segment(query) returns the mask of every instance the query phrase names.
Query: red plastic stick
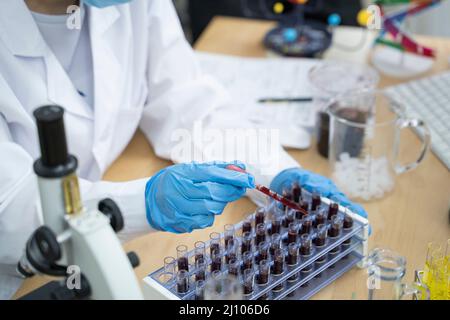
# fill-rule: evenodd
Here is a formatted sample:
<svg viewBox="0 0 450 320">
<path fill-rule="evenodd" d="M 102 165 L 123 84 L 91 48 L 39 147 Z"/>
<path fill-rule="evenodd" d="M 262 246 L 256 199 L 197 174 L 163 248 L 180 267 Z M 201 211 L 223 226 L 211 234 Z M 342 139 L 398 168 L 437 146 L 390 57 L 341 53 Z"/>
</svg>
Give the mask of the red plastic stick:
<svg viewBox="0 0 450 320">
<path fill-rule="evenodd" d="M 277 201 L 290 208 L 301 212 L 304 214 L 308 214 L 308 212 L 303 209 L 300 205 L 284 197 L 264 186 L 256 183 L 255 187 L 256 189 L 264 194 Z M 239 167 L 234 165 L 229 165 L 225 168 L 227 169 L 244 173 L 246 173 L 246 171 Z"/>
</svg>

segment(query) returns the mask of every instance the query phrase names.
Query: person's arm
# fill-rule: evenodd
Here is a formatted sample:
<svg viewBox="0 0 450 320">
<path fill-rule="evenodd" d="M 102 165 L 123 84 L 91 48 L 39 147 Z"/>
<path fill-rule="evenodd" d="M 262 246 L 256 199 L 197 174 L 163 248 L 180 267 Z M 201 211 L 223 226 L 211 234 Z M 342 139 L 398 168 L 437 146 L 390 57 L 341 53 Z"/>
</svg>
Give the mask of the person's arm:
<svg viewBox="0 0 450 320">
<path fill-rule="evenodd" d="M 199 161 L 230 160 L 238 159 L 245 163 L 249 173 L 253 174 L 257 183 L 269 184 L 276 174 L 287 168 L 299 167 L 298 163 L 283 149 L 279 143 L 269 145 L 272 149 L 270 154 L 258 154 L 253 162 L 238 155 L 239 145 L 230 150 L 230 144 L 223 140 L 221 145 L 206 146 L 205 136 L 217 134 L 227 138 L 239 133 L 237 129 L 254 129 L 254 125 L 241 116 L 241 110 L 233 105 L 231 98 L 225 89 L 213 78 L 202 73 L 193 50 L 185 38 L 173 5 L 170 1 L 156 0 L 149 5 L 149 41 L 148 74 L 149 96 L 147 105 L 145 105 L 140 127 L 153 146 L 157 155 L 177 163 L 195 160 Z M 253 200 L 259 202 L 260 195 L 251 189 L 249 193 Z M 238 138 L 235 142 L 244 144 L 248 142 Z M 201 127 L 203 134 L 199 135 L 194 132 Z"/>
<path fill-rule="evenodd" d="M 0 299 L 7 299 L 13 294 L 21 282 L 15 270 L 17 263 L 24 251 L 26 242 L 33 231 L 42 224 L 42 216 L 40 212 L 39 193 L 36 177 L 33 171 L 33 159 L 22 147 L 13 141 L 6 121 L 0 112 L 0 153 L 1 157 L 0 166 L 0 244 Z M 124 230 L 118 235 L 124 242 L 138 235 L 155 230 L 149 226 L 146 218 L 145 199 L 144 195 L 147 179 L 122 183 L 102 182 L 93 183 L 80 178 L 82 198 L 88 207 L 95 207 L 100 199 L 109 197 L 117 202 L 124 216 L 125 224 Z"/>
</svg>

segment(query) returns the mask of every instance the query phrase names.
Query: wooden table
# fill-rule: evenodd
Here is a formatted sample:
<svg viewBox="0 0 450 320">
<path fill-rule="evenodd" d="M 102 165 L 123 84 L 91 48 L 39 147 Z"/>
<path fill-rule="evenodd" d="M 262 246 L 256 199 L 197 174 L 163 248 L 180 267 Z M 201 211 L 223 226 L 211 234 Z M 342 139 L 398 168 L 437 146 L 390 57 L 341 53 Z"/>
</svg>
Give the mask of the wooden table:
<svg viewBox="0 0 450 320">
<path fill-rule="evenodd" d="M 406 279 L 413 280 L 413 269 L 422 268 L 425 258 L 427 242 L 434 241 L 443 243 L 450 237 L 449 216 L 450 192 L 450 173 L 434 154 L 430 153 L 418 169 L 399 177 L 395 190 L 388 196 L 382 200 L 364 204 L 369 216 L 374 231 L 370 239 L 370 247 L 382 246 L 393 249 L 406 257 L 408 270 Z M 176 235 L 168 233 L 149 234 L 125 244 L 125 249 L 137 251 L 142 263 L 135 271 L 139 280 L 161 265 L 165 256 L 174 255 L 176 246 L 183 243 L 191 247 L 197 239 L 207 239 L 209 232 L 222 230 L 224 224 L 237 222 L 253 210 L 254 206 L 250 200 L 242 199 L 227 206 L 222 216 L 218 217 L 213 227 L 184 235 Z M 261 43 L 262 37 L 275 24 L 268 22 L 218 17 L 212 22 L 196 44 L 196 50 L 241 56 L 258 57 L 265 56 L 265 51 Z M 105 174 L 104 179 L 114 181 L 125 181 L 149 176 L 171 163 L 156 157 L 151 147 L 141 132 L 137 132 L 135 136 L 123 153 Z M 316 295 L 314 299 L 367 299 L 366 279 L 367 275 L 365 270 L 353 269 Z M 327 161 L 319 156 L 314 147 L 306 151 L 292 150 L 288 151 L 302 166 L 321 174 L 327 174 Z M 438 58 L 430 74 L 438 72 L 448 68 L 448 56 L 450 56 L 450 39 L 422 37 L 421 41 L 425 44 L 435 47 L 438 53 Z M 417 157 L 419 142 L 414 134 L 407 132 L 403 137 L 403 156 L 407 159 L 411 160 Z M 16 296 L 22 295 L 48 281 L 46 277 L 37 277 L 25 282 Z M 380 80 L 382 88 L 401 81 L 384 77 Z"/>
</svg>

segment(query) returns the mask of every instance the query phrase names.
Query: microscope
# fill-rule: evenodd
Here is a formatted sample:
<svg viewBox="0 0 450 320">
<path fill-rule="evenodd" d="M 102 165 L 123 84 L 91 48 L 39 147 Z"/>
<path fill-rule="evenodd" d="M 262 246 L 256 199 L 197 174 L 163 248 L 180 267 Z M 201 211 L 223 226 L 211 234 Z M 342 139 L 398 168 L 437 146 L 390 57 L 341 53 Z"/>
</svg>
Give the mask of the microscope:
<svg viewBox="0 0 450 320">
<path fill-rule="evenodd" d="M 25 251 L 17 267 L 17 271 L 25 278 L 31 277 L 37 274 L 60 278 L 60 281 L 53 281 L 23 297 L 23 299 L 55 299 L 59 300 L 82 299 L 144 299 L 133 269 L 139 264 L 138 256 L 132 252 L 126 254 L 116 234 L 124 227 L 124 222 L 120 209 L 112 199 L 102 199 L 94 210 L 85 208 L 82 202 L 76 172 L 78 164 L 76 158 L 68 153 L 63 117 L 64 108 L 53 105 L 40 107 L 34 111 L 39 137 L 41 156 L 34 164 L 34 170 L 37 176 L 44 224 L 36 230 L 27 241 Z"/>
</svg>

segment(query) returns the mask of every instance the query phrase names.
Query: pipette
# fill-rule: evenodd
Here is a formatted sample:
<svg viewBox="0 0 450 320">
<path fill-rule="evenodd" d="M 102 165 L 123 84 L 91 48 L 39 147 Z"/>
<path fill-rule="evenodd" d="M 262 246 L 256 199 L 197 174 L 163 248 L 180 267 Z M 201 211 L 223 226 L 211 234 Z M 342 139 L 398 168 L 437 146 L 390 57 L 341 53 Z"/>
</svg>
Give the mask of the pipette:
<svg viewBox="0 0 450 320">
<path fill-rule="evenodd" d="M 298 204 L 290 200 L 285 197 L 280 195 L 274 191 L 265 186 L 256 183 L 255 187 L 256 189 L 264 194 L 277 201 L 290 208 L 301 212 L 304 214 L 308 214 L 309 213 L 305 210 Z M 246 171 L 239 167 L 235 165 L 229 165 L 225 168 L 227 169 L 239 172 L 246 173 Z"/>
</svg>

